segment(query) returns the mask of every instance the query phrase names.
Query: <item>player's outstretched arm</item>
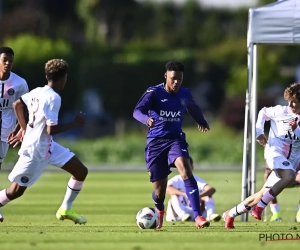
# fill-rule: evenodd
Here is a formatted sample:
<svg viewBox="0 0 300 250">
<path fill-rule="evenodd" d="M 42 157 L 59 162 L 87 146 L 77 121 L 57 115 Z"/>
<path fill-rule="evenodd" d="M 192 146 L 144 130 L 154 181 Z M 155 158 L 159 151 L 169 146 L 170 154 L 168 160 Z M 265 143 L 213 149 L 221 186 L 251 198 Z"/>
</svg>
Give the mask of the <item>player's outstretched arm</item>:
<svg viewBox="0 0 300 250">
<path fill-rule="evenodd" d="M 81 112 L 79 112 L 76 116 L 74 120 L 72 122 L 64 124 L 60 124 L 54 125 L 51 126 L 47 125 L 47 132 L 49 135 L 53 135 L 56 134 L 61 133 L 70 129 L 77 127 L 81 127 L 84 125 L 85 119 L 85 113 Z"/>
<path fill-rule="evenodd" d="M 197 123 L 198 125 L 198 129 L 202 132 L 207 132 L 211 129 L 210 128 L 208 124 L 203 115 L 201 108 L 197 105 L 193 99 L 192 95 L 191 94 L 190 99 L 187 108 L 188 113 L 190 114 Z"/>
</svg>

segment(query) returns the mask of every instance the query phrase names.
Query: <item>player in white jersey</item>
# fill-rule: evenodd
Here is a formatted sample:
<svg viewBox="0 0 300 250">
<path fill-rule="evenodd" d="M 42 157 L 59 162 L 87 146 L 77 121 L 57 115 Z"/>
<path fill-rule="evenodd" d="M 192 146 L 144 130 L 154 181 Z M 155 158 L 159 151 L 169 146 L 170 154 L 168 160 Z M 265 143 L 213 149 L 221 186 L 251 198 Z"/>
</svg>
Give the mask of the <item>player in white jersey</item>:
<svg viewBox="0 0 300 250">
<path fill-rule="evenodd" d="M 0 138 L 1 136 L 0 145 L 0 169 L 8 150 L 9 144 L 6 142 L 10 134 L 14 129 L 16 124 L 16 117 L 13 108 L 13 103 L 17 100 L 24 94 L 28 92 L 28 87 L 26 81 L 15 73 L 11 72 L 13 66 L 14 58 L 14 52 L 11 48 L 7 47 L 0 47 Z"/>
<path fill-rule="evenodd" d="M 79 113 L 72 122 L 65 124 L 58 124 L 58 115 L 61 104 L 61 99 L 57 92 L 59 92 L 64 88 L 67 78 L 68 65 L 63 59 L 54 59 L 47 62 L 45 66 L 45 73 L 48 84 L 43 87 L 36 88 L 24 95 L 14 103 L 14 110 L 21 128 L 17 134 L 9 140 L 9 144 L 16 144 L 22 140 L 22 144 L 19 153 L 19 159 L 8 177 L 12 183 L 10 187 L 0 191 L 0 207 L 2 207 L 11 201 L 23 195 L 26 189 L 35 183 L 41 175 L 47 164 L 53 165 L 62 169 L 68 172 L 72 175 L 68 183 L 66 194 L 62 203 L 55 216 L 60 220 L 69 219 L 80 224 L 86 223 L 86 219 L 72 211 L 72 204 L 82 187 L 88 172 L 87 168 L 82 164 L 70 150 L 60 145 L 53 141 L 52 136 L 53 135 L 84 124 L 84 114 Z M 29 121 L 26 123 L 23 110 L 27 107 L 29 115 Z M 3 221 L 3 217 L 0 213 L 0 221 Z"/>
<path fill-rule="evenodd" d="M 267 180 L 260 191 L 255 194 L 250 196 L 236 206 L 224 212 L 223 217 L 225 221 L 225 228 L 230 229 L 234 229 L 234 218 L 238 215 L 249 212 L 251 209 L 251 215 L 256 219 L 261 220 L 262 214 L 264 209 L 272 199 L 277 196 L 287 187 L 295 181 L 296 173 L 296 169 L 300 162 L 300 127 L 298 127 L 298 122 L 300 114 L 300 84 L 293 84 L 284 90 L 284 97 L 288 102 L 288 106 L 283 106 L 279 105 L 274 107 L 265 108 L 261 109 L 258 115 L 256 126 L 256 139 L 259 144 L 265 147 L 265 158 L 268 165 L 272 171 Z M 268 141 L 264 133 L 264 122 L 270 120 L 271 124 Z"/>
<path fill-rule="evenodd" d="M 193 210 L 189 203 L 186 193 L 184 182 L 181 175 L 176 175 L 168 181 L 166 193 L 170 195 L 170 200 L 169 198 L 168 205 L 166 215 L 166 221 L 185 221 L 194 220 L 194 215 Z M 216 191 L 216 189 L 210 185 L 204 180 L 199 177 L 194 175 L 198 186 L 200 197 L 200 206 L 202 211 L 202 215 L 211 222 L 213 221 L 215 222 L 220 220 L 221 216 L 215 213 L 214 201 L 212 196 Z M 190 160 L 192 171 L 194 170 L 193 159 L 190 156 Z"/>
</svg>

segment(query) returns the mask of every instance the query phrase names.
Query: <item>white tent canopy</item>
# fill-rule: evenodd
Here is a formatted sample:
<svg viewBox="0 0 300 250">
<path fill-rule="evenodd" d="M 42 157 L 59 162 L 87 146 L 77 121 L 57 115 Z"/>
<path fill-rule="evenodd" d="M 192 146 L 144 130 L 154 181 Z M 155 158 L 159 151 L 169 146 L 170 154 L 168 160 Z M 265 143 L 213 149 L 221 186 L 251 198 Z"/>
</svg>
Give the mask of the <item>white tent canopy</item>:
<svg viewBox="0 0 300 250">
<path fill-rule="evenodd" d="M 250 194 L 255 193 L 256 177 L 256 140 L 255 125 L 257 114 L 257 77 L 258 73 L 257 60 L 257 44 L 295 44 L 300 43 L 300 0 L 283 0 L 261 7 L 249 9 L 248 31 L 247 36 L 248 58 L 248 85 L 246 93 L 245 120 L 244 136 L 243 161 L 242 194 L 242 201 Z M 242 216 L 242 220 L 244 220 L 244 216 Z"/>
<path fill-rule="evenodd" d="M 249 21 L 247 39 L 248 37 L 248 45 L 251 43 L 300 43 L 300 0 L 285 0 L 283 1 L 279 1 L 262 7 L 249 9 Z"/>
</svg>

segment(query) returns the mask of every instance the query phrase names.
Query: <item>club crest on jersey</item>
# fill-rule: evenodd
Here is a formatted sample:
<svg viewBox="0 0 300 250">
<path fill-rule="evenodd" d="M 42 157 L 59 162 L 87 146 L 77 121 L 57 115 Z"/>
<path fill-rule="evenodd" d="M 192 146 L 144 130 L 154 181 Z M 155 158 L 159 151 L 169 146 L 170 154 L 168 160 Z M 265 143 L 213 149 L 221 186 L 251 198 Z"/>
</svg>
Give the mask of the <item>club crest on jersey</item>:
<svg viewBox="0 0 300 250">
<path fill-rule="evenodd" d="M 181 99 L 181 105 L 184 106 L 186 105 L 185 99 Z"/>
<path fill-rule="evenodd" d="M 288 161 L 284 161 L 283 163 L 282 161 L 282 165 L 287 166 L 291 165 L 290 164 Z"/>
<path fill-rule="evenodd" d="M 21 178 L 21 182 L 24 183 L 28 183 L 29 182 L 29 178 L 26 176 L 22 176 Z"/>
<path fill-rule="evenodd" d="M 15 90 L 12 88 L 11 88 L 7 90 L 8 95 L 12 96 L 13 94 L 14 96 Z"/>
</svg>

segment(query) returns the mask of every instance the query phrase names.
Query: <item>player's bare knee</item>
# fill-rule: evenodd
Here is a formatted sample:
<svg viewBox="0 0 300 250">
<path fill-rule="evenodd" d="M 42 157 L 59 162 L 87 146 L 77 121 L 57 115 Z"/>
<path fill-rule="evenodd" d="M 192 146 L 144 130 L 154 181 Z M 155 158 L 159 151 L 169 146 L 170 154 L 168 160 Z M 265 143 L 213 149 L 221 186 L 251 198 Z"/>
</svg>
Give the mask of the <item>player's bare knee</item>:
<svg viewBox="0 0 300 250">
<path fill-rule="evenodd" d="M 74 171 L 73 176 L 74 176 L 76 180 L 83 181 L 84 181 L 88 173 L 88 170 L 86 166 L 84 166 L 81 162 L 81 165 L 77 167 L 76 171 Z"/>
<path fill-rule="evenodd" d="M 281 179 L 284 179 L 287 184 L 287 185 L 292 184 L 295 180 L 296 176 L 294 172 L 291 171 Z"/>
<path fill-rule="evenodd" d="M 183 180 L 189 179 L 189 178 L 193 176 L 192 171 L 190 164 L 190 160 L 184 157 L 178 157 L 174 163 Z"/>
<path fill-rule="evenodd" d="M 86 166 L 75 156 L 69 160 L 62 168 L 63 169 L 71 174 L 74 178 L 75 179 L 79 181 L 84 181 L 88 173 L 88 170 Z"/>
<path fill-rule="evenodd" d="M 292 184 L 295 181 L 296 175 L 294 171 L 292 170 L 280 170 L 282 169 L 276 171 L 279 171 L 277 172 L 281 179 L 282 180 L 280 180 L 283 185 L 284 183 L 284 187 L 285 186 Z"/>
<path fill-rule="evenodd" d="M 88 174 L 88 168 L 84 165 L 81 163 L 80 171 L 78 172 L 80 172 L 80 176 L 85 179 Z"/>
</svg>

